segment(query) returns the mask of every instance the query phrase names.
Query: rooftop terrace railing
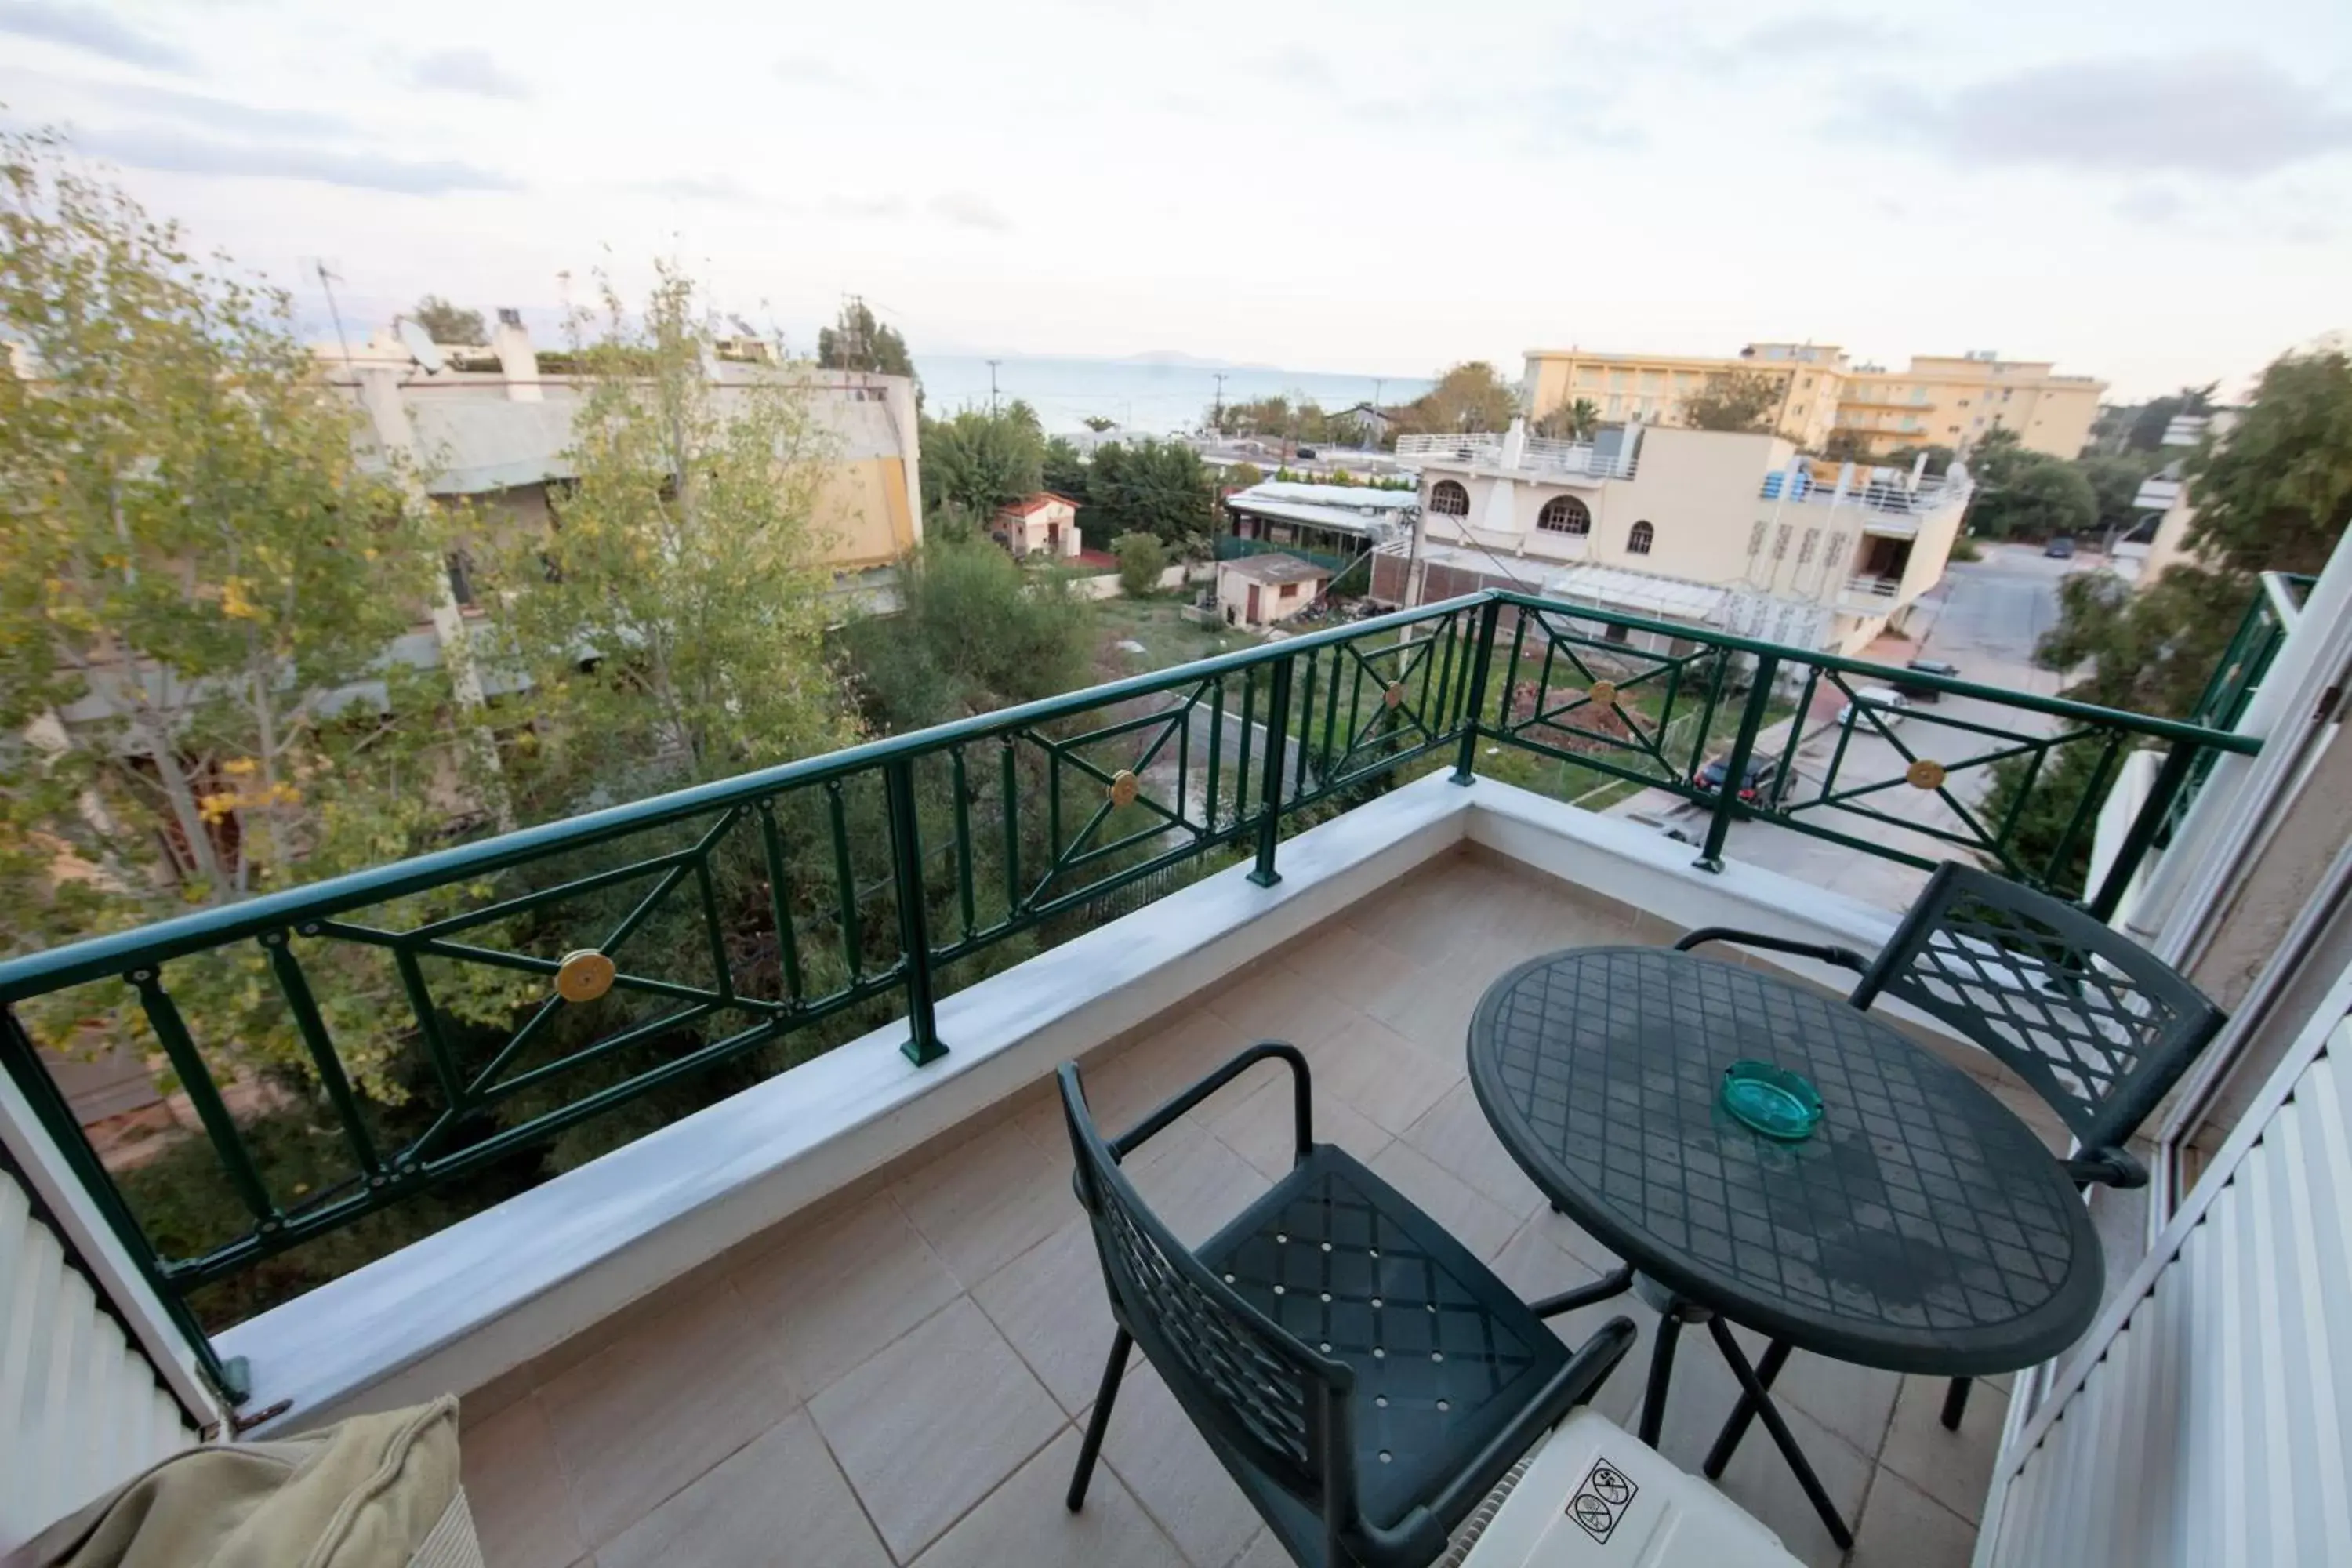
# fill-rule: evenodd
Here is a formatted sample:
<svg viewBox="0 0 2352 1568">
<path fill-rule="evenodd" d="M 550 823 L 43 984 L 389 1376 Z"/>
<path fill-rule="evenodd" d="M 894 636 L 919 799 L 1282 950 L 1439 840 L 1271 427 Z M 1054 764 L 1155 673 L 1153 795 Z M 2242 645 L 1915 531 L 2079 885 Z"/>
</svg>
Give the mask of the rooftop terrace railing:
<svg viewBox="0 0 2352 1568">
<path fill-rule="evenodd" d="M 1916 868 L 1966 855 L 2107 912 L 2200 757 L 2257 749 L 2247 738 L 1521 595 L 1487 593 L 1363 621 L 575 817 L 0 963 L 0 1058 L 226 1393 L 242 1394 L 241 1370 L 215 1359 L 188 1296 L 729 1061 L 772 1070 L 898 1016 L 917 1066 L 951 1051 L 933 1011 L 940 989 L 1173 888 L 1179 878 L 1247 860 L 1261 885 L 1278 881 L 1281 839 L 1416 772 L 1444 767 L 1470 785 L 1482 765 L 1507 777 L 1559 763 L 1668 792 L 1707 810 L 1700 866 L 1719 869 L 1734 823 L 1761 820 Z M 105 1168 L 42 1065 L 26 1019 L 159 1051 L 192 1104 L 241 1218 L 230 1232 L 164 1250 Z M 228 1101 L 257 1033 L 277 1030 L 339 1155 L 339 1178 L 299 1184 L 258 1163 Z M 2122 756 L 2150 743 L 2167 751 L 2158 782 L 2105 882 L 2090 889 L 2065 881 Z M 2041 819 L 2069 821 L 2058 841 L 2026 854 L 2021 813 L 2034 779 L 1999 820 L 1982 809 L 1984 773 L 2006 759 L 2055 779 L 2048 760 L 2077 747 L 2096 757 L 2078 798 L 2036 802 Z M 392 1140 L 367 1093 L 359 1036 L 389 1029 L 415 1058 L 406 1132 Z M 1947 698 L 1947 709 L 1901 726 L 1862 692 L 1895 681 Z M 1828 737 L 1806 719 L 1835 692 L 1852 715 Z M 1777 759 L 1781 784 L 1742 795 L 1753 763 Z M 1800 747 L 1828 740 L 1834 751 L 1802 775 Z M 1719 786 L 1694 782 L 1714 756 L 1728 763 Z M 1906 788 L 1936 811 L 1889 811 Z"/>
</svg>

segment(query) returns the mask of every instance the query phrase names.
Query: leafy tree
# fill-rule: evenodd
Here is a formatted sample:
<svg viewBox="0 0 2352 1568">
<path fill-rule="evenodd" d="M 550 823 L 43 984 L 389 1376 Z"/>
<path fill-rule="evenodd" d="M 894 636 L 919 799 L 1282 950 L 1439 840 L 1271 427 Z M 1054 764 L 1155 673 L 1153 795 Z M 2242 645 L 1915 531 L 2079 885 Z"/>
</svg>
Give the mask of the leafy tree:
<svg viewBox="0 0 2352 1568">
<path fill-rule="evenodd" d="M 868 372 L 911 377 L 916 375 L 905 340 L 896 329 L 879 322 L 862 300 L 854 299 L 844 304 L 835 325 L 820 329 L 818 339 L 818 363 L 823 368 Z"/>
<path fill-rule="evenodd" d="M 459 308 L 437 295 L 428 294 L 420 299 L 408 314 L 437 344 L 477 345 L 488 342 L 489 333 L 480 311 Z"/>
<path fill-rule="evenodd" d="M 2189 549 L 2222 566 L 2242 573 L 2275 570 L 2317 574 L 2352 521 L 2352 356 L 2338 348 L 2282 357 L 2264 371 L 2248 407 L 2225 437 L 2199 449 L 2185 468 L 2196 511 L 2187 537 Z"/>
<path fill-rule="evenodd" d="M 2247 580 L 2185 563 L 2137 590 L 2111 573 L 2076 573 L 2059 583 L 2060 619 L 2035 647 L 2035 663 L 2059 673 L 2077 672 L 2066 694 L 2098 705 L 2168 718 L 2186 718 L 2233 634 L 2252 587 Z"/>
<path fill-rule="evenodd" d="M 2129 450 L 2150 454 L 2162 449 L 2164 434 L 2175 417 L 2210 412 L 2216 384 L 2210 383 L 2201 387 L 2184 387 L 2176 395 L 2157 398 L 2138 406 L 2128 426 L 2125 442 Z"/>
<path fill-rule="evenodd" d="M 1088 430 L 1097 434 L 1114 427 L 1118 422 L 1103 416 L 1089 416 L 1081 420 Z"/>
<path fill-rule="evenodd" d="M 1822 455 L 1828 460 L 1840 462 L 1874 463 L 1879 460 L 1874 456 L 1869 432 L 1859 427 L 1837 427 L 1832 430 L 1823 442 Z"/>
<path fill-rule="evenodd" d="M 1225 470 L 1223 485 L 1237 489 L 1244 489 L 1264 482 L 1265 475 L 1256 465 L 1245 461 L 1231 465 Z"/>
<path fill-rule="evenodd" d="M 1999 478 L 1982 481 L 1970 502 L 1968 520 L 1970 531 L 1984 537 L 2039 540 L 2085 531 L 2096 522 L 2099 500 L 2087 477 L 2073 463 L 2043 454 L 2024 452 L 2014 461 L 1998 465 Z"/>
<path fill-rule="evenodd" d="M 1879 464 L 1908 469 L 1921 455 L 1927 457 L 1926 474 L 1939 474 L 1948 469 L 1957 455 L 1954 447 L 1938 444 L 1901 445 L 1876 459 Z"/>
<path fill-rule="evenodd" d="M 1532 428 L 1534 434 L 1549 438 L 1576 441 L 1589 440 L 1601 426 L 1600 407 L 1590 398 L 1580 397 L 1563 402 L 1536 422 Z"/>
<path fill-rule="evenodd" d="M 968 409 L 946 420 L 924 421 L 921 433 L 928 504 L 934 510 L 953 506 L 968 520 L 986 521 L 998 510 L 1041 489 L 1045 445 L 1031 423 L 1018 418 L 1011 409 L 997 415 Z"/>
<path fill-rule="evenodd" d="M 2137 452 L 2116 455 L 2093 452 L 2075 460 L 2075 466 L 2091 484 L 2096 501 L 2095 527 L 2120 532 L 2134 525 L 2141 512 L 2133 503 L 2142 481 L 2164 465 L 2162 457 Z"/>
<path fill-rule="evenodd" d="M 1113 442 L 1096 450 L 1089 482 L 1089 501 L 1113 533 L 1150 533 L 1175 550 L 1185 548 L 1189 539 L 1213 531 L 1214 486 L 1197 452 L 1182 443 L 1145 440 L 1133 445 Z"/>
<path fill-rule="evenodd" d="M 1135 532 L 1120 535 L 1113 544 L 1121 590 L 1129 598 L 1141 598 L 1157 591 L 1160 577 L 1169 563 L 1168 551 L 1158 537 L 1150 533 Z"/>
<path fill-rule="evenodd" d="M 1276 394 L 1252 400 L 1223 405 L 1222 410 L 1212 408 L 1208 422 L 1223 435 L 1246 434 L 1284 438 L 1290 441 L 1314 443 L 1336 438 L 1332 419 L 1314 401 L 1303 399 L 1295 404 L 1284 395 Z"/>
<path fill-rule="evenodd" d="M 383 658 L 428 604 L 444 540 L 436 519 L 406 497 L 399 475 L 355 460 L 356 415 L 321 385 L 292 324 L 289 296 L 194 258 L 181 231 L 72 163 L 53 136 L 0 134 L 0 330 L 30 374 L 0 374 L 0 954 L 26 951 L 240 900 L 418 850 L 446 826 L 449 802 L 418 787 L 439 756 L 463 769 L 436 716 L 450 700 L 446 679 Z M 297 1067 L 305 1058 L 256 949 L 175 964 L 173 991 L 194 1026 L 254 1063 Z M 383 1024 L 392 977 L 365 955 L 323 952 L 317 994 L 358 1080 L 377 1089 L 397 1041 Z M 36 1036 L 69 1050 L 83 1037 L 148 1038 L 129 989 L 110 982 L 26 1010 Z"/>
<path fill-rule="evenodd" d="M 2007 847 L 2017 868 L 2067 898 L 2084 897 L 2093 838 L 2087 816 L 2077 826 L 2077 812 L 2087 792 L 2103 792 L 2115 782 L 2111 769 L 2102 776 L 2105 744 L 2087 740 L 2060 746 L 2037 770 L 2030 755 L 2011 756 L 1995 763 L 1977 817 L 1986 823 L 2010 822 L 2012 810 L 2016 812 Z M 2008 866 L 1999 856 L 1984 854 L 1979 857 L 1990 868 L 2006 872 Z M 2028 789 L 2032 792 L 2020 805 L 2018 796 Z M 2067 852 L 2059 859 L 2062 843 Z"/>
<path fill-rule="evenodd" d="M 1089 500 L 1090 469 L 1087 461 L 1069 439 L 1057 437 L 1045 441 L 1041 458 L 1042 488 L 1078 503 L 1082 509 Z"/>
<path fill-rule="evenodd" d="M 666 264 L 644 309 L 633 312 L 606 281 L 598 314 L 574 322 L 587 377 L 568 458 L 575 476 L 551 531 L 509 539 L 491 575 L 500 591 L 482 596 L 499 635 L 533 682 L 517 704 L 541 739 L 527 759 L 529 782 L 547 806 L 572 810 L 593 792 L 638 794 L 824 751 L 850 738 L 822 651 L 829 608 L 814 507 L 832 448 L 799 386 L 782 378 L 715 384 L 702 372 L 708 336 L 693 281 Z"/>
<path fill-rule="evenodd" d="M 1070 690 L 1087 679 L 1094 624 L 1093 605 L 1073 595 L 1059 574 L 1026 573 L 1002 550 L 985 540 L 956 541 L 928 540 L 900 571 L 898 613 L 855 621 L 841 634 L 854 688 L 870 723 L 898 732 Z"/>
<path fill-rule="evenodd" d="M 1759 432 L 1770 430 L 1783 396 L 1782 384 L 1770 374 L 1759 371 L 1727 371 L 1707 374 L 1698 392 L 1684 401 L 1683 418 L 1690 427 L 1713 431 Z"/>
<path fill-rule="evenodd" d="M 1517 394 L 1490 363 L 1480 360 L 1460 363 L 1444 372 L 1433 387 L 1400 411 L 1402 426 L 1415 433 L 1436 434 L 1504 430 L 1517 413 Z"/>
</svg>

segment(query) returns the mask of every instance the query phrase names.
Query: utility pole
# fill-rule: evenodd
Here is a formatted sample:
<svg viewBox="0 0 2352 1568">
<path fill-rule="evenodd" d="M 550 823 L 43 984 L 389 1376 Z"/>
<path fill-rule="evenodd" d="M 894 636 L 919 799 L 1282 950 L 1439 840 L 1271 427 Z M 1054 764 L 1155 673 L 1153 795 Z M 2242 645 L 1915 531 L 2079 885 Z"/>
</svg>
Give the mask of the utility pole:
<svg viewBox="0 0 2352 1568">
<path fill-rule="evenodd" d="M 1221 434 L 1223 408 L 1222 391 L 1223 384 L 1227 377 L 1227 373 L 1213 373 L 1213 379 L 1216 384 L 1214 405 L 1213 416 L 1213 425 Z"/>
<path fill-rule="evenodd" d="M 990 411 L 992 419 L 997 416 L 998 392 L 996 372 L 1002 361 L 989 358 L 986 362 L 991 373 L 991 390 Z"/>
<path fill-rule="evenodd" d="M 325 258 L 314 258 L 314 266 L 333 320 L 343 358 L 348 368 L 352 363 L 347 337 L 331 289 L 332 275 Z"/>
</svg>

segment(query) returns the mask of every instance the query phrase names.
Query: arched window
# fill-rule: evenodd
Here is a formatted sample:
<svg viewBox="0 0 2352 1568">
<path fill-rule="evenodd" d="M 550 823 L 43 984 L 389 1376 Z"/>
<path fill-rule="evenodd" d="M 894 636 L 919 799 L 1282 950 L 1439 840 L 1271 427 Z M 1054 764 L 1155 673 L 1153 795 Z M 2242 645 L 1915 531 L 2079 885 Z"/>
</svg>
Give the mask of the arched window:
<svg viewBox="0 0 2352 1568">
<path fill-rule="evenodd" d="M 1654 536 L 1654 526 L 1647 521 L 1638 521 L 1632 525 L 1629 535 L 1627 547 L 1629 553 L 1645 555 L 1651 552 Z"/>
<path fill-rule="evenodd" d="M 1453 480 L 1440 480 L 1431 488 L 1429 507 L 1433 512 L 1456 517 L 1465 517 L 1469 509 L 1469 498 L 1464 486 Z"/>
<path fill-rule="evenodd" d="M 1576 497 L 1562 495 L 1547 501 L 1539 511 L 1537 525 L 1539 530 L 1577 536 L 1588 535 L 1591 526 L 1591 516 L 1585 504 Z"/>
</svg>

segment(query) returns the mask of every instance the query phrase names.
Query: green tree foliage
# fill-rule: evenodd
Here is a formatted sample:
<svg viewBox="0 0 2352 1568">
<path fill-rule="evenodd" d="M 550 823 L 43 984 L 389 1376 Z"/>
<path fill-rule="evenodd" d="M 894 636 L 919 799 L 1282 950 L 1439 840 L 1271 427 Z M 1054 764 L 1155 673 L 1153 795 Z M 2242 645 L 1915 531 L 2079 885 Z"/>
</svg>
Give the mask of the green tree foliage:
<svg viewBox="0 0 2352 1568">
<path fill-rule="evenodd" d="M 509 537 L 490 575 L 499 590 L 484 596 L 498 639 L 533 683 L 518 703 L 537 741 L 517 761 L 542 810 L 574 810 L 593 792 L 636 795 L 826 750 L 850 738 L 822 655 L 828 608 L 814 501 L 833 449 L 798 386 L 779 377 L 715 384 L 703 373 L 704 316 L 692 280 L 665 265 L 644 309 L 633 312 L 606 283 L 598 314 L 574 324 L 588 383 L 573 425 L 572 482 L 545 535 Z"/>
<path fill-rule="evenodd" d="M 1877 464 L 1908 469 L 1922 454 L 1927 458 L 1924 472 L 1929 475 L 1945 473 L 1957 456 L 1955 448 L 1938 444 L 1903 445 L 1894 448 L 1876 459 Z"/>
<path fill-rule="evenodd" d="M 1263 470 L 1255 464 L 1244 461 L 1231 465 L 1225 469 L 1223 484 L 1235 489 L 1244 489 L 1264 482 L 1265 477 Z"/>
<path fill-rule="evenodd" d="M 1437 434 L 1504 430 L 1517 413 L 1517 394 L 1489 362 L 1470 360 L 1446 369 L 1433 388 L 1398 412 L 1401 428 L 1412 433 Z"/>
<path fill-rule="evenodd" d="M 1599 428 L 1601 422 L 1600 407 L 1591 399 L 1580 397 L 1562 402 L 1534 423 L 1531 433 L 1548 438 L 1579 441 L 1589 440 Z"/>
<path fill-rule="evenodd" d="M 2095 526 L 2102 531 L 2114 530 L 2119 534 L 2137 522 L 2142 513 L 2133 503 L 2142 482 L 2164 465 L 2163 457 L 2145 453 L 2106 454 L 2095 451 L 2075 459 L 2074 465 L 2090 483 L 2095 499 Z"/>
<path fill-rule="evenodd" d="M 435 343 L 455 345 L 478 345 L 487 343 L 489 334 L 480 311 L 460 308 L 436 295 L 428 294 L 421 298 L 407 314 L 428 333 Z"/>
<path fill-rule="evenodd" d="M 1782 383 L 1769 373 L 1759 371 L 1727 371 L 1707 374 L 1699 391 L 1685 401 L 1683 412 L 1685 422 L 1694 428 L 1711 431 L 1759 432 L 1770 430 L 1783 398 Z"/>
<path fill-rule="evenodd" d="M 2034 657 L 2041 667 L 2078 677 L 2066 688 L 2069 697 L 2107 707 L 2167 718 L 2187 718 L 2235 630 L 2253 587 L 2252 580 L 2200 564 L 2183 563 L 2138 590 L 2110 573 L 2075 573 L 2062 580 L 2059 588 L 2060 619 L 2037 645 Z"/>
<path fill-rule="evenodd" d="M 1222 435 L 1248 435 L 1311 443 L 1338 439 L 1333 419 L 1313 400 L 1302 398 L 1295 404 L 1289 397 L 1277 394 L 1253 400 L 1232 403 L 1209 411 L 1207 422 Z"/>
<path fill-rule="evenodd" d="M 927 507 L 935 511 L 953 508 L 967 526 L 982 525 L 1000 509 L 1042 489 L 1045 444 L 1035 427 L 1033 415 L 1025 421 L 1013 411 L 1026 407 L 1016 402 L 1010 410 L 995 415 L 970 409 L 944 420 L 924 420 L 921 432 Z"/>
<path fill-rule="evenodd" d="M 2113 784 L 2113 772 L 2100 775 L 2106 747 L 2088 740 L 2058 747 L 2037 771 L 2030 755 L 2011 756 L 1993 763 L 1984 798 L 1976 812 L 1979 821 L 1996 824 L 2010 821 L 2013 809 L 2016 815 L 2008 846 L 2015 868 L 2067 898 L 2085 897 L 2092 842 L 2091 816 L 2076 816 L 2087 793 L 2103 794 Z M 2006 873 L 2011 868 L 1999 856 L 1980 855 L 1988 868 Z M 2017 797 L 2027 789 L 2032 792 L 2021 806 Z"/>
<path fill-rule="evenodd" d="M 1182 443 L 1146 440 L 1131 445 L 1114 443 L 1099 447 L 1093 456 L 1087 500 L 1111 533 L 1150 533 L 1175 551 L 1186 551 L 1192 540 L 1213 532 L 1214 484 L 1196 451 Z"/>
<path fill-rule="evenodd" d="M 1106 416 L 1088 416 L 1081 421 L 1090 432 L 1099 433 L 1115 427 L 1117 422 Z"/>
<path fill-rule="evenodd" d="M 2201 387 L 2184 387 L 2176 395 L 2156 398 L 2136 408 L 2126 433 L 2126 444 L 2129 450 L 2151 454 L 2162 449 L 2163 437 L 2174 417 L 2210 412 L 2216 384 L 2210 383 Z"/>
<path fill-rule="evenodd" d="M 1869 433 L 1864 429 L 1853 427 L 1839 427 L 1832 430 L 1822 444 L 1822 456 L 1830 461 L 1874 464 L 1877 462 Z"/>
<path fill-rule="evenodd" d="M 1025 573 L 1004 551 L 984 540 L 928 541 L 901 570 L 899 613 L 855 621 L 841 634 L 854 688 L 868 720 L 877 729 L 898 732 L 1072 689 L 1087 679 L 1095 619 L 1092 605 L 1072 594 L 1059 574 Z"/>
<path fill-rule="evenodd" d="M 1169 563 L 1169 552 L 1159 537 L 1150 533 L 1132 532 L 1119 535 L 1113 547 L 1118 563 L 1118 573 L 1121 590 L 1129 598 L 1141 598 L 1158 591 L 1159 578 Z"/>
<path fill-rule="evenodd" d="M 824 368 L 869 372 L 911 377 L 916 375 L 904 337 L 894 328 L 879 322 L 862 300 L 853 299 L 844 305 L 834 325 L 819 329 L 817 363 Z"/>
<path fill-rule="evenodd" d="M 407 500 L 398 472 L 355 460 L 356 415 L 317 382 L 284 294 L 194 258 L 181 232 L 75 164 L 53 137 L 0 135 L 0 331 L 30 374 L 0 376 L 0 953 L 26 951 L 247 898 L 417 850 L 446 826 L 450 803 L 425 788 L 436 767 L 458 768 L 436 716 L 450 696 L 445 680 L 383 658 L 430 602 L 444 537 L 434 517 Z M 290 1065 L 302 1056 L 257 950 L 174 966 L 182 1010 L 256 1062 Z M 345 1032 L 355 1078 L 375 1085 L 395 1043 L 380 1022 L 391 976 L 362 959 L 319 983 L 331 1026 Z M 36 1034 L 69 1050 L 84 1038 L 145 1039 L 143 1018 L 124 987 L 105 985 L 26 1010 Z M 100 711 L 63 722 L 64 710 L 87 700 Z"/>
<path fill-rule="evenodd" d="M 2195 509 L 2187 543 L 2199 555 L 2236 572 L 2286 571 L 2315 574 L 2323 568 L 2352 519 L 2352 357 L 2340 348 L 2284 356 L 2265 369 L 2249 405 L 2231 430 L 2191 457 L 2186 471 Z"/>
<path fill-rule="evenodd" d="M 1043 489 L 1085 506 L 1089 498 L 1090 467 L 1072 441 L 1056 436 L 1045 442 L 1041 458 L 1041 477 Z"/>
<path fill-rule="evenodd" d="M 1999 478 L 1981 480 L 1969 508 L 1968 525 L 1972 532 L 1988 538 L 2040 540 L 2087 531 L 2098 517 L 2098 498 L 2087 478 L 2074 463 L 2029 450 L 2000 465 Z"/>
</svg>

